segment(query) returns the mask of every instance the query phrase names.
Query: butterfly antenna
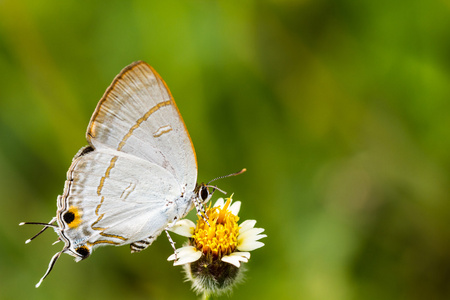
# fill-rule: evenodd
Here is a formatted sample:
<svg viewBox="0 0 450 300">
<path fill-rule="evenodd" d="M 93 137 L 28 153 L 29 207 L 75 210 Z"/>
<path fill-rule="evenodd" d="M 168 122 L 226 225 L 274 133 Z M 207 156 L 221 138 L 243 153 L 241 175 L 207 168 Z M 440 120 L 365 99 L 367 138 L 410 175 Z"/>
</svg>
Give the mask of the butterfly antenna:
<svg viewBox="0 0 450 300">
<path fill-rule="evenodd" d="M 217 180 L 225 178 L 239 175 L 243 173 L 248 170 L 245 168 L 244 168 L 238 172 L 222 176 L 215 178 L 208 182 L 207 185 L 208 185 L 212 182 Z"/>
<path fill-rule="evenodd" d="M 19 225 L 19 226 L 31 224 L 34 225 L 40 225 L 44 226 L 40 231 L 31 238 L 25 241 L 27 242 L 24 243 L 28 244 L 30 242 L 42 233 L 48 228 L 50 227 L 57 228 L 58 226 L 51 224 L 55 222 L 57 218 L 55 216 L 49 223 L 35 222 L 21 222 Z"/>
<path fill-rule="evenodd" d="M 227 193 L 227 192 L 221 189 L 216 186 L 208 185 L 209 184 L 205 185 L 205 186 L 213 189 L 211 193 L 212 196 L 216 189 L 217 190 L 221 192 L 226 195 Z"/>
<path fill-rule="evenodd" d="M 41 285 L 42 281 L 48 276 L 56 262 L 60 256 L 66 249 L 66 247 L 64 247 L 61 251 L 56 253 L 52 258 L 50 261 L 48 268 L 45 274 L 44 275 L 35 286 L 37 288 Z"/>
</svg>

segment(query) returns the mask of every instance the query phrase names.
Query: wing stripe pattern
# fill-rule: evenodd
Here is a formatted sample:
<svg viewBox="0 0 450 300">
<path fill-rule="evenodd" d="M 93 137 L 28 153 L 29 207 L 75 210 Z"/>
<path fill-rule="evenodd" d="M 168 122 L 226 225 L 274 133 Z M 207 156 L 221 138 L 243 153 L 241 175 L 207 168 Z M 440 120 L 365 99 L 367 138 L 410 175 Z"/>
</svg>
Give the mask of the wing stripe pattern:
<svg viewBox="0 0 450 300">
<path fill-rule="evenodd" d="M 119 235 L 107 234 L 102 232 L 108 228 L 99 227 L 95 227 L 95 225 L 103 219 L 104 215 L 105 214 L 101 214 L 98 218 L 91 226 L 92 229 L 94 230 L 101 231 L 99 234 L 105 237 L 110 237 L 120 239 L 124 241 L 128 240 L 124 237 Z M 112 242 L 114 241 L 99 240 L 92 244 L 92 245 L 100 243 L 111 243 L 117 245 L 121 243 Z M 98 210 L 103 202 L 104 201 L 104 197 L 102 197 L 102 199 L 100 203 L 97 207 L 96 209 L 96 213 L 98 216 Z"/>
<path fill-rule="evenodd" d="M 104 183 L 107 177 L 109 177 L 111 169 L 114 168 L 115 162 L 117 161 L 118 157 L 119 156 L 115 156 L 111 159 L 110 164 L 106 171 L 104 176 L 101 177 L 100 183 L 97 189 L 97 193 L 100 197 L 101 193 L 102 189 L 103 189 Z"/>
<path fill-rule="evenodd" d="M 126 142 L 128 138 L 132 135 L 134 130 L 136 129 L 145 121 L 155 112 L 162 107 L 173 104 L 172 103 L 171 99 L 167 101 L 161 102 L 157 104 L 148 111 L 144 116 L 137 120 L 136 124 L 131 127 L 129 131 L 122 140 L 119 145 L 117 149 L 119 151 L 122 149 Z"/>
<path fill-rule="evenodd" d="M 171 131 L 172 129 L 173 128 L 169 125 L 165 125 L 167 126 L 163 126 L 158 129 L 154 134 L 153 132 L 153 137 L 157 138 L 158 137 L 162 136 L 162 135 Z"/>
<path fill-rule="evenodd" d="M 98 212 L 101 207 L 101 206 L 104 201 L 105 197 L 103 195 L 100 202 L 97 206 L 95 212 L 95 213 L 98 217 Z"/>
</svg>

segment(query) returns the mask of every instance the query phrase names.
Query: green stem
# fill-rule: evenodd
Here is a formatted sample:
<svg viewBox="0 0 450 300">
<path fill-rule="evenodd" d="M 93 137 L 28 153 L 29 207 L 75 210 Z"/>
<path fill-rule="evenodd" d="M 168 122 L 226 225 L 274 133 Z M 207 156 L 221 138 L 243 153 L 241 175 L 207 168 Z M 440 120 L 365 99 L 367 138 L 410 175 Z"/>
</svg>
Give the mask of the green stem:
<svg viewBox="0 0 450 300">
<path fill-rule="evenodd" d="M 206 291 L 203 293 L 202 300 L 208 300 L 210 297 L 210 293 L 209 295 Z"/>
</svg>

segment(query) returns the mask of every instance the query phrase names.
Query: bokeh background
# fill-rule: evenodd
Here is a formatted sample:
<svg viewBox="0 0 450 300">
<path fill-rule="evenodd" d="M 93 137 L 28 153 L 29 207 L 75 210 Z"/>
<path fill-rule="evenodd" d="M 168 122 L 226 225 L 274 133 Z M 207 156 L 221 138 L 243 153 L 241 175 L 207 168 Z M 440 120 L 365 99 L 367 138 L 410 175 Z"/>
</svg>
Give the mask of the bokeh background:
<svg viewBox="0 0 450 300">
<path fill-rule="evenodd" d="M 38 227 L 17 227 L 20 221 L 48 221 L 55 215 L 57 195 L 62 193 L 66 172 L 75 153 L 85 144 L 85 130 L 97 102 L 116 74 L 132 61 L 144 60 L 151 64 L 167 82 L 183 116 L 195 145 L 199 164 L 199 182 L 247 168 L 248 172 L 241 176 L 218 181 L 219 186 L 242 201 L 241 219 L 258 219 L 258 225 L 267 229 L 266 246 L 252 253 L 245 282 L 235 289 L 232 298 L 242 299 L 450 299 L 450 4 L 449 0 L 433 1 L 265 0 L 117 1 L 0 0 L 0 299 L 197 299 L 180 270 L 166 261 L 172 250 L 165 236 L 161 236 L 146 252 L 130 255 L 128 247 L 107 247 L 99 249 L 87 260 L 77 263 L 68 255 L 63 256 L 39 289 L 33 287 L 44 272 L 51 257 L 62 245 L 51 246 L 57 235 L 49 231 L 27 246 L 23 242 L 37 232 Z"/>
</svg>

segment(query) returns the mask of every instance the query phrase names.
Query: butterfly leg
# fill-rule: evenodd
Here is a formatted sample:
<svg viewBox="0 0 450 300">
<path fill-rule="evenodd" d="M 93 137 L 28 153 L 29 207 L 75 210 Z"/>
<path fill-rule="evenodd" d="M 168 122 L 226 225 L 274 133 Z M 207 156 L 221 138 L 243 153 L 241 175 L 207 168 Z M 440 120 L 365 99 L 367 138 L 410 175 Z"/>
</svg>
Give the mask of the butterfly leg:
<svg viewBox="0 0 450 300">
<path fill-rule="evenodd" d="M 194 198 L 193 201 L 194 204 L 197 212 L 197 215 L 202 217 L 202 218 L 205 222 L 206 223 L 207 223 L 209 227 L 210 225 L 208 221 L 208 217 L 206 214 L 206 212 L 202 202 L 197 198 Z"/>
<path fill-rule="evenodd" d="M 175 220 L 174 222 L 170 223 L 164 230 L 171 245 L 174 251 L 175 259 L 174 261 L 177 261 L 177 250 L 175 246 L 175 242 L 172 239 L 168 231 L 176 222 Z"/>
</svg>

